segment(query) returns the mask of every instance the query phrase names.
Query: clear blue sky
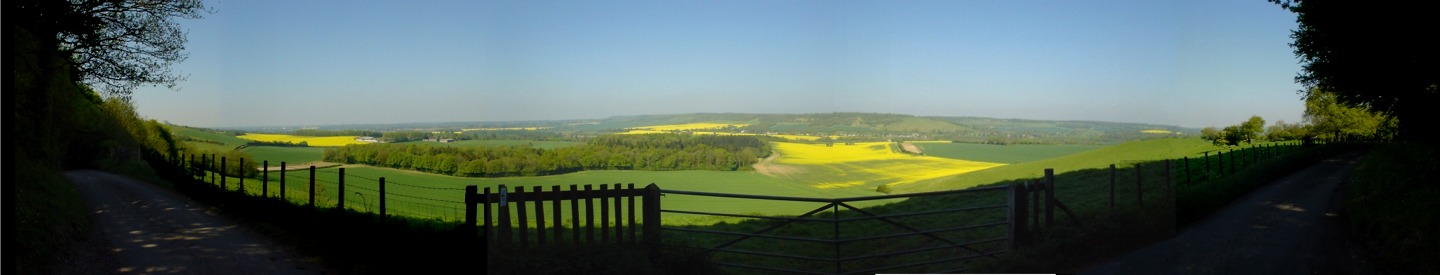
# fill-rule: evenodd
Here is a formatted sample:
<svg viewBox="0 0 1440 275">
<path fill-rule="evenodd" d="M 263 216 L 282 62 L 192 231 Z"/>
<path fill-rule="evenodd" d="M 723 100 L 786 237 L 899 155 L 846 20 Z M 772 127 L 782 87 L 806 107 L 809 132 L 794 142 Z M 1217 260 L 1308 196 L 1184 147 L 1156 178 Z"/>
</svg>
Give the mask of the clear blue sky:
<svg viewBox="0 0 1440 275">
<path fill-rule="evenodd" d="M 1101 1 L 725 1 L 228 1 L 207 3 L 217 12 L 199 20 L 181 20 L 189 35 L 189 59 L 174 68 L 189 77 L 176 91 L 158 87 L 142 88 L 133 97 L 142 116 L 184 125 L 208 127 L 329 125 L 333 124 L 578 119 L 629 115 L 710 112 L 771 113 L 875 112 L 920 115 L 1135 122 L 1197 127 L 1235 125 L 1255 114 L 1273 121 L 1299 122 L 1303 106 L 1293 78 L 1301 68 L 1288 45 L 1295 16 L 1263 0 Z"/>
</svg>

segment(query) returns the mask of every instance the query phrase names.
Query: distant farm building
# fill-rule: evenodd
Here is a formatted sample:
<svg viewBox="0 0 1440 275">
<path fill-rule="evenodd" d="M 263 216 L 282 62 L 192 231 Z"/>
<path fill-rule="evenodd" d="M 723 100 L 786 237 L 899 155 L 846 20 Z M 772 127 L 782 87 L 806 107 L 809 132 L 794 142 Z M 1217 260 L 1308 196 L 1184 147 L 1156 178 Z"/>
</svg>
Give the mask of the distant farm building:
<svg viewBox="0 0 1440 275">
<path fill-rule="evenodd" d="M 355 138 L 356 141 L 374 143 L 379 142 L 380 140 L 374 137 L 366 136 L 361 136 Z"/>
</svg>

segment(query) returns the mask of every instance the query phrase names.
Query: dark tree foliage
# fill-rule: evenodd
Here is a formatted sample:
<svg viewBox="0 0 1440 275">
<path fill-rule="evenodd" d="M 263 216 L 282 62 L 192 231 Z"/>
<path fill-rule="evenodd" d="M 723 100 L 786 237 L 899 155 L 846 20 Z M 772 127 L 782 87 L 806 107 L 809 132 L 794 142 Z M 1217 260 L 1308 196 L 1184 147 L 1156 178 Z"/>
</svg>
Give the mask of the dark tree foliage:
<svg viewBox="0 0 1440 275">
<path fill-rule="evenodd" d="M 1419 141 L 1434 141 L 1438 130 L 1427 122 L 1435 116 L 1440 97 L 1440 49 L 1434 42 L 1440 32 L 1440 24 L 1435 20 L 1436 4 L 1432 1 L 1397 4 L 1360 1 L 1308 0 L 1268 0 L 1297 14 L 1298 28 L 1292 32 L 1294 53 L 1302 59 L 1303 69 L 1295 80 L 1307 86 L 1333 92 L 1341 103 L 1370 109 L 1399 119 L 1400 139 Z"/>
<path fill-rule="evenodd" d="M 560 174 L 588 170 L 716 170 L 729 171 L 745 169 L 756 162 L 769 151 L 769 145 L 752 136 L 690 136 L 671 134 L 649 134 L 645 135 L 609 135 L 593 138 L 585 145 L 545 150 L 526 146 L 468 147 L 431 146 L 420 144 L 360 144 L 325 150 L 324 158 L 327 162 L 355 163 L 461 176 L 477 177 L 527 176 Z"/>
<path fill-rule="evenodd" d="M 112 96 L 127 97 L 136 88 L 143 85 L 164 85 L 173 89 L 183 77 L 171 71 L 170 66 L 185 59 L 184 46 L 187 41 L 185 33 L 173 18 L 199 19 L 207 11 L 200 0 L 149 0 L 145 1 L 65 0 L 23 0 L 12 3 L 9 15 L 18 17 L 14 24 L 31 32 L 45 44 L 57 45 L 62 54 L 70 56 L 71 77 Z"/>
</svg>

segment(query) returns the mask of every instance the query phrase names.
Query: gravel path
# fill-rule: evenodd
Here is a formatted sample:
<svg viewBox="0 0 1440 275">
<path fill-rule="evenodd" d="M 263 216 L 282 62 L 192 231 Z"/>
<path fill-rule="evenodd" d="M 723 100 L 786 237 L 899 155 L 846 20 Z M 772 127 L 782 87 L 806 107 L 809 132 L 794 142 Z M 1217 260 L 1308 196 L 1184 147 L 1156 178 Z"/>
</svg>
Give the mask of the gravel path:
<svg viewBox="0 0 1440 275">
<path fill-rule="evenodd" d="M 1344 184 L 1362 153 L 1352 152 L 1333 157 L 1311 167 L 1259 188 L 1173 238 L 1132 252 L 1081 274 L 1352 274 L 1362 266 L 1358 245 L 1344 236 L 1337 225 L 1344 196 Z"/>
<path fill-rule="evenodd" d="M 329 273 L 313 260 L 303 258 L 228 219 L 211 212 L 208 208 L 170 190 L 123 176 L 92 170 L 69 171 L 64 175 L 77 187 L 84 198 L 92 219 L 92 238 L 71 248 L 56 273 L 71 274 L 319 274 Z"/>
</svg>

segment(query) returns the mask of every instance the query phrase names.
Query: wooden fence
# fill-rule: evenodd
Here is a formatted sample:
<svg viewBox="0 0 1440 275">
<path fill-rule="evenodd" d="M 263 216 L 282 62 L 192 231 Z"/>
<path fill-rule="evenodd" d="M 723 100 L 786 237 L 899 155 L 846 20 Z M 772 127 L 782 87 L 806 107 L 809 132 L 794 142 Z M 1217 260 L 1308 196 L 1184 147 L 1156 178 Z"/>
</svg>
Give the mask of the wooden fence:
<svg viewBox="0 0 1440 275">
<path fill-rule="evenodd" d="M 641 190 L 630 184 L 623 189 L 620 184 L 609 185 L 600 185 L 597 190 L 591 185 L 584 185 L 583 190 L 576 185 L 570 185 L 568 190 L 561 190 L 561 186 L 553 186 L 547 191 L 540 186 L 533 186 L 528 193 L 523 186 L 512 190 L 503 184 L 494 190 L 488 187 L 479 193 L 475 185 L 467 186 L 465 199 L 466 205 L 465 225 L 473 230 L 477 224 L 477 216 L 483 218 L 482 236 L 491 247 L 513 244 L 527 246 L 532 243 L 542 245 L 549 243 L 608 243 L 645 244 L 657 253 L 660 242 L 659 187 L 652 183 Z M 564 217 L 562 209 L 569 207 L 571 224 L 568 229 L 563 223 Z M 643 208 L 637 208 L 637 196 Z M 637 210 L 642 212 L 637 223 Z M 482 209 L 484 215 L 476 215 Z M 597 213 L 599 226 L 597 235 Z M 519 223 L 512 224 L 512 219 Z"/>
</svg>

